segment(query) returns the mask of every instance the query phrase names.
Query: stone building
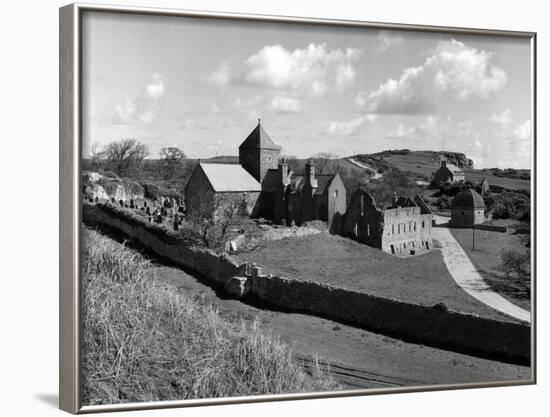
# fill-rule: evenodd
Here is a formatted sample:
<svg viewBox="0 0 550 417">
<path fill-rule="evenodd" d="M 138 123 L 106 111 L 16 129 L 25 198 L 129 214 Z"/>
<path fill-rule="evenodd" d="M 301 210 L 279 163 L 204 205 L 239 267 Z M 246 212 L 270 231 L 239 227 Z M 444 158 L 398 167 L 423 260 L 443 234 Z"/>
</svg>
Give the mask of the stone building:
<svg viewBox="0 0 550 417">
<path fill-rule="evenodd" d="M 349 207 L 343 219 L 342 228 L 342 234 L 353 239 L 393 254 L 413 254 L 419 251 L 430 249 L 432 245 L 431 232 L 433 214 L 428 206 L 418 194 L 414 199 L 406 197 L 394 198 L 391 207 L 384 209 L 376 207 L 374 200 L 368 192 L 359 189 L 352 195 Z"/>
<path fill-rule="evenodd" d="M 433 183 L 437 185 L 449 184 L 460 183 L 464 183 L 465 179 L 465 175 L 463 170 L 455 165 L 449 163 L 445 160 L 441 160 L 441 165 L 439 169 L 434 173 L 433 178 Z"/>
<path fill-rule="evenodd" d="M 211 164 L 199 163 L 191 175 L 185 190 L 186 215 L 191 218 L 218 218 L 236 215 L 255 216 L 258 211 L 258 201 L 261 190 L 260 184 L 245 170 L 238 164 Z"/>
<path fill-rule="evenodd" d="M 258 120 L 258 124 L 239 147 L 239 164 L 199 164 L 193 173 L 186 188 L 185 195 L 187 214 L 192 217 L 210 217 L 216 209 L 216 216 L 226 210 L 231 202 L 242 201 L 249 216 L 256 217 L 263 217 L 277 224 L 298 225 L 310 220 L 321 220 L 327 222 L 330 230 L 335 218 L 340 218 L 346 212 L 346 190 L 338 173 L 327 175 L 316 175 L 313 161 L 309 159 L 305 166 L 305 171 L 301 174 L 294 173 L 285 160 L 280 157 L 281 148 L 273 142 Z"/>
<path fill-rule="evenodd" d="M 279 162 L 277 169 L 269 169 L 262 183 L 262 215 L 278 224 L 285 223 L 289 225 L 293 222 L 298 225 L 311 220 L 321 220 L 327 222 L 328 229 L 332 231 L 334 219 L 342 216 L 346 210 L 346 191 L 343 181 L 338 173 L 320 175 L 315 173 L 315 165 L 311 159 L 306 162 L 304 174 L 294 174 L 283 157 Z"/>
<path fill-rule="evenodd" d="M 477 185 L 476 190 L 477 191 L 483 196 L 489 195 L 491 190 L 490 187 L 490 185 L 487 177 L 484 177 L 482 181 Z"/>
<path fill-rule="evenodd" d="M 472 227 L 477 224 L 482 224 L 485 220 L 485 205 L 482 197 L 477 192 L 472 189 L 467 189 L 457 194 L 451 205 L 451 216 L 450 225 L 454 227 Z"/>
</svg>

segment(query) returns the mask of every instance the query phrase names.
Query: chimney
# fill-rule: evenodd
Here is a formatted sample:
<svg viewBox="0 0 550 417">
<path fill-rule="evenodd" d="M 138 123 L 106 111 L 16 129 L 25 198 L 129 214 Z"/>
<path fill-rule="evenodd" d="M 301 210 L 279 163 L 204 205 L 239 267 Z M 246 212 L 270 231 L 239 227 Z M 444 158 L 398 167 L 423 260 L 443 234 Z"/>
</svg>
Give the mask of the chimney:
<svg viewBox="0 0 550 417">
<path fill-rule="evenodd" d="M 398 199 L 397 194 L 396 192 L 393 193 L 392 202 L 392 207 L 397 208 L 397 203 Z"/>
<path fill-rule="evenodd" d="M 315 166 L 313 160 L 314 159 L 309 158 L 305 166 L 305 179 L 306 183 L 309 183 L 312 187 L 313 188 L 317 188 L 318 186 L 317 181 L 315 177 Z"/>
<path fill-rule="evenodd" d="M 286 186 L 289 182 L 288 173 L 288 166 L 286 160 L 284 157 L 279 160 L 278 167 L 279 178 L 280 178 L 282 184 Z"/>
<path fill-rule="evenodd" d="M 441 166 L 444 167 L 447 165 L 447 161 L 444 159 L 442 159 L 441 162 Z"/>
</svg>

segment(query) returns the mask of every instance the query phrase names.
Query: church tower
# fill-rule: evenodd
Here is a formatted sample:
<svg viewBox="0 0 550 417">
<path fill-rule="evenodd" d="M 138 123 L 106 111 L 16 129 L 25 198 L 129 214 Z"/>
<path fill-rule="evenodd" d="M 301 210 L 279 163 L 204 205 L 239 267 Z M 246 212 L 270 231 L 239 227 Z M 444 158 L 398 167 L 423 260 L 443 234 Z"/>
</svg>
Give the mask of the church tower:
<svg viewBox="0 0 550 417">
<path fill-rule="evenodd" d="M 277 169 L 281 148 L 272 141 L 261 125 L 261 120 L 259 119 L 256 127 L 242 143 L 239 147 L 239 162 L 242 167 L 252 175 L 255 179 L 261 183 L 269 169 Z"/>
</svg>

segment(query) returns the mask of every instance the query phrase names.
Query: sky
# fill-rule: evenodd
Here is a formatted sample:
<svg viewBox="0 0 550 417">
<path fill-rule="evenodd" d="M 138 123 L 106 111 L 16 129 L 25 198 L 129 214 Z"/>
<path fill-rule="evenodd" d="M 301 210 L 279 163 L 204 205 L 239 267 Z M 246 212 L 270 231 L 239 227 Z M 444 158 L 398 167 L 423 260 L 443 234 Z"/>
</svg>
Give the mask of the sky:
<svg viewBox="0 0 550 417">
<path fill-rule="evenodd" d="M 322 152 L 341 156 L 378 152 L 386 149 L 439 150 L 462 152 L 474 160 L 476 167 L 531 168 L 531 69 L 529 40 L 520 38 L 389 30 L 335 26 L 86 12 L 83 19 L 82 93 L 83 137 L 83 156 L 88 155 L 93 143 L 104 144 L 126 138 L 134 138 L 146 144 L 152 157 L 156 158 L 161 147 L 176 146 L 193 158 L 238 154 L 238 146 L 261 120 L 262 125 L 287 156 L 306 157 Z"/>
</svg>

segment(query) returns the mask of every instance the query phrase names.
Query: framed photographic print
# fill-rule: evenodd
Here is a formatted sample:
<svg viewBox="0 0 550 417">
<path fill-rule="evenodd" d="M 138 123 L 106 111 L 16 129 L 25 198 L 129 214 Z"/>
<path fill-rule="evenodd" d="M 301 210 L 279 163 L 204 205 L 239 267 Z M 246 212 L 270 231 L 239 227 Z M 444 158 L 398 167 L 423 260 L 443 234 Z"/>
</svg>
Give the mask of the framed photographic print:
<svg viewBox="0 0 550 417">
<path fill-rule="evenodd" d="M 75 413 L 376 394 L 535 383 L 535 152 L 536 122 L 535 33 L 126 7 L 74 4 L 60 8 L 60 408 Z"/>
</svg>

